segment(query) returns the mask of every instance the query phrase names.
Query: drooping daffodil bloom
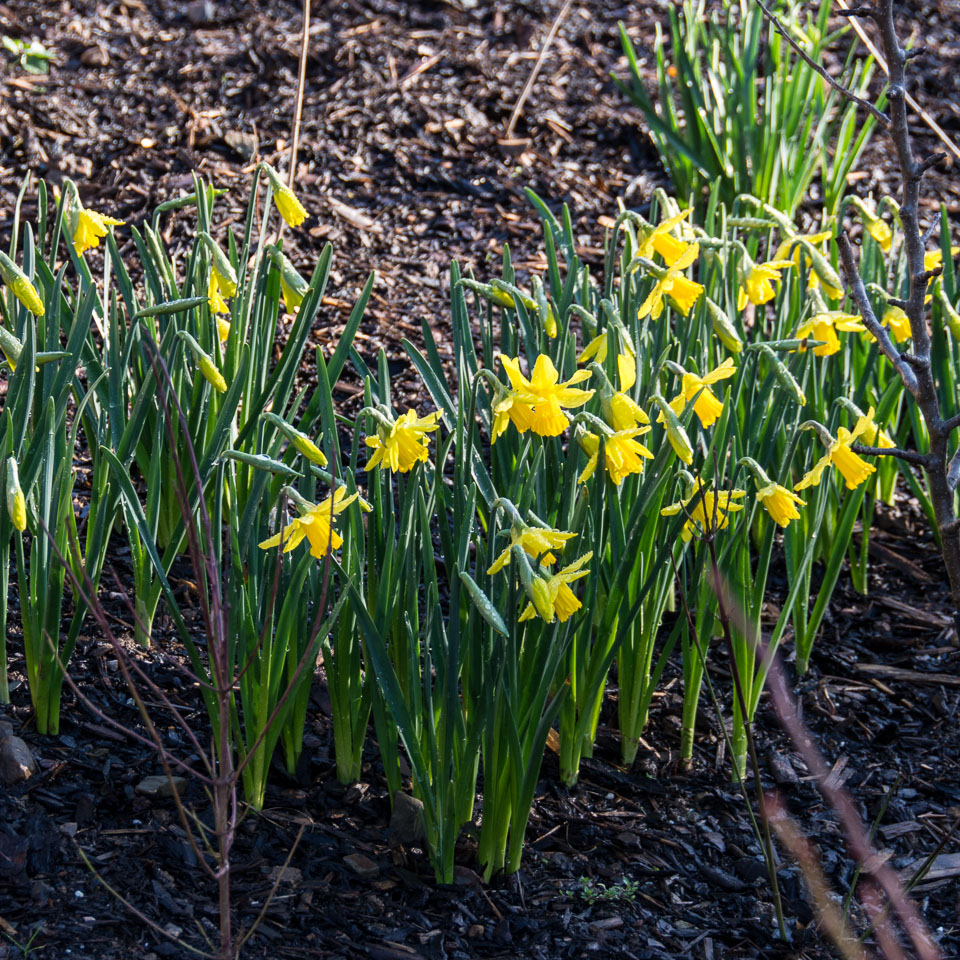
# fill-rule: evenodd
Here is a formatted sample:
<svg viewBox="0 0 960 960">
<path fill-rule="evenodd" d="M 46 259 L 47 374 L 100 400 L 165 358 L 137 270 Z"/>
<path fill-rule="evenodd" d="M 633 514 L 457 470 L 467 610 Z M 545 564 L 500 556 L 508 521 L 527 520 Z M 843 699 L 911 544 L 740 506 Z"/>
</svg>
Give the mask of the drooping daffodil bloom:
<svg viewBox="0 0 960 960">
<path fill-rule="evenodd" d="M 273 191 L 274 201 L 279 212 L 286 223 L 291 227 L 296 228 L 306 219 L 307 213 L 302 204 L 292 191 L 281 179 L 278 173 L 269 164 L 263 163 L 262 167 L 267 174 Z"/>
<path fill-rule="evenodd" d="M 738 298 L 738 309 L 743 310 L 748 301 L 756 305 L 761 305 L 773 299 L 777 295 L 772 282 L 781 280 L 780 271 L 796 266 L 794 260 L 777 259 L 757 264 L 745 256 L 745 263 L 741 266 L 740 283 Z"/>
<path fill-rule="evenodd" d="M 701 488 L 695 486 L 693 492 L 688 497 L 661 509 L 661 516 L 672 516 L 684 512 L 687 516 L 680 536 L 684 542 L 689 542 L 693 536 L 721 530 L 728 526 L 730 514 L 743 509 L 743 503 L 733 502 L 745 497 L 745 491 L 740 489 L 724 490 L 717 493 L 705 487 Z M 693 507 L 688 506 L 695 500 Z"/>
<path fill-rule="evenodd" d="M 382 422 L 378 425 L 377 434 L 366 439 L 366 443 L 374 452 L 367 462 L 365 470 L 369 471 L 377 467 L 403 473 L 411 471 L 418 462 L 426 462 L 429 454 L 428 445 L 429 441 L 428 434 L 438 429 L 439 412 L 434 412 L 424 417 L 418 417 L 415 410 L 409 409 L 406 413 L 389 422 Z"/>
<path fill-rule="evenodd" d="M 782 528 L 786 528 L 792 520 L 800 519 L 800 514 L 796 506 L 806 506 L 805 502 L 798 495 L 781 485 L 771 481 L 771 482 L 757 488 L 756 496 L 773 520 Z"/>
<path fill-rule="evenodd" d="M 791 490 L 771 480 L 759 463 L 751 457 L 742 457 L 738 463 L 748 466 L 753 472 L 756 485 L 756 497 L 773 520 L 782 528 L 786 528 L 792 520 L 800 519 L 800 515 L 797 506 L 806 506 L 805 502 Z"/>
<path fill-rule="evenodd" d="M 865 445 L 885 449 L 893 449 L 896 445 L 886 432 L 881 429 L 875 421 L 875 408 L 871 406 L 866 414 L 859 417 L 853 432 L 863 438 Z"/>
<path fill-rule="evenodd" d="M 853 432 L 843 427 L 839 428 L 834 440 L 823 427 L 818 430 L 822 440 L 827 447 L 827 452 L 793 488 L 796 492 L 819 484 L 826 468 L 832 465 L 838 469 L 843 477 L 847 488 L 854 489 L 867 479 L 876 469 L 873 465 L 865 461 L 851 449 L 851 445 L 858 439 L 865 429 L 864 425 L 858 423 Z"/>
<path fill-rule="evenodd" d="M 795 335 L 799 339 L 810 338 L 824 342 L 813 348 L 814 356 L 830 356 L 840 351 L 841 344 L 836 332 L 865 332 L 860 316 L 839 311 L 824 311 L 813 315 L 799 325 Z M 800 352 L 805 351 L 806 347 L 800 347 Z"/>
<path fill-rule="evenodd" d="M 311 555 L 318 559 L 322 559 L 330 549 L 338 550 L 344 541 L 333 527 L 336 517 L 358 498 L 357 492 L 345 497 L 346 486 L 340 486 L 333 495 L 314 505 L 307 504 L 304 514 L 283 526 L 281 532 L 259 544 L 261 549 L 269 549 L 283 544 L 283 553 L 292 551 L 306 538 L 309 542 Z"/>
<path fill-rule="evenodd" d="M 605 435 L 603 445 L 604 465 L 612 482 L 619 486 L 625 477 L 643 472 L 644 460 L 653 458 L 652 452 L 635 438 L 649 432 L 649 426 L 641 426 L 615 431 L 609 435 Z M 587 465 L 578 478 L 578 483 L 583 483 L 593 475 L 599 463 L 600 445 L 600 438 L 595 432 L 583 431 L 577 438 L 579 444 L 588 456 Z"/>
<path fill-rule="evenodd" d="M 583 606 L 568 584 L 589 574 L 589 570 L 583 569 L 584 565 L 590 561 L 593 555 L 592 550 L 548 578 L 535 575 L 532 580 L 531 600 L 518 619 L 521 622 L 533 619 L 538 615 L 549 624 L 556 619 L 564 623 Z"/>
<path fill-rule="evenodd" d="M 710 385 L 736 375 L 736 367 L 732 358 L 727 358 L 718 367 L 702 376 L 685 371 L 682 377 L 681 392 L 670 401 L 670 407 L 679 417 L 688 403 L 696 397 L 694 404 L 694 410 L 704 428 L 710 427 L 722 413 L 723 405 L 711 389 Z M 658 417 L 658 422 L 664 422 L 664 416 L 662 412 Z"/>
<path fill-rule="evenodd" d="M 220 286 L 217 277 L 216 271 L 211 268 L 208 284 L 208 301 L 209 309 L 212 314 L 220 314 L 229 313 L 229 307 L 220 290 Z"/>
<path fill-rule="evenodd" d="M 650 259 L 658 252 L 668 267 L 674 265 L 688 248 L 689 244 L 684 241 L 673 236 L 672 232 L 693 212 L 691 207 L 676 215 L 668 218 L 655 226 L 651 225 L 638 228 L 638 238 L 637 255 Z"/>
<path fill-rule="evenodd" d="M 924 270 L 928 272 L 933 270 L 942 265 L 943 255 L 943 250 L 939 247 L 933 250 L 925 252 L 923 262 Z M 960 254 L 960 247 L 952 246 L 950 252 L 951 258 Z"/>
<path fill-rule="evenodd" d="M 124 221 L 84 208 L 75 194 L 68 217 L 74 248 L 78 255 L 83 255 L 87 250 L 98 246 L 101 238 L 106 237 L 111 226 L 122 225 Z"/>
<path fill-rule="evenodd" d="M 668 297 L 673 305 L 686 317 L 704 290 L 702 285 L 687 278 L 683 272 L 699 257 L 699 244 L 694 243 L 687 246 L 674 263 L 657 274 L 658 280 L 638 310 L 638 319 L 642 319 L 649 314 L 655 320 L 662 314 L 664 297 Z"/>
<path fill-rule="evenodd" d="M 487 571 L 488 575 L 493 575 L 509 565 L 513 546 L 519 544 L 532 559 L 539 560 L 541 565 L 548 566 L 554 564 L 557 558 L 553 551 L 563 549 L 567 541 L 576 537 L 576 533 L 559 531 L 553 529 L 514 523 L 510 529 L 510 544 L 500 553 Z"/>
</svg>

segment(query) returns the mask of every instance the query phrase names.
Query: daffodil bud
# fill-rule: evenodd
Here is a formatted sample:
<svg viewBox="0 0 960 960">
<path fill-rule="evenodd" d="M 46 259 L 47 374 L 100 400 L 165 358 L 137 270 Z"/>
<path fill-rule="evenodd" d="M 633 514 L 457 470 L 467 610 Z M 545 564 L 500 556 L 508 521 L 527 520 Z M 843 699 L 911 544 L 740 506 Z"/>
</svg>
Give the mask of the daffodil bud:
<svg viewBox="0 0 960 960">
<path fill-rule="evenodd" d="M 954 337 L 960 340 L 960 314 L 957 310 L 950 302 L 942 288 L 942 284 L 938 284 L 938 296 L 943 312 L 943 316 L 947 325 Z"/>
<path fill-rule="evenodd" d="M 229 259 L 219 246 L 208 233 L 204 232 L 199 235 L 211 254 L 212 269 L 215 271 L 217 283 L 227 298 L 235 295 L 237 288 L 237 275 Z"/>
<path fill-rule="evenodd" d="M 267 174 L 273 190 L 275 203 L 279 212 L 287 224 L 292 227 L 298 227 L 306 218 L 307 214 L 305 209 L 293 192 L 281 179 L 273 167 L 263 162 L 262 166 Z"/>
<path fill-rule="evenodd" d="M 551 623 L 554 618 L 554 607 L 551 598 L 549 588 L 545 580 L 538 576 L 534 576 L 532 584 L 532 588 L 530 597 L 537 612 L 545 622 Z"/>
<path fill-rule="evenodd" d="M 22 533 L 26 528 L 26 507 L 24 494 L 20 485 L 17 463 L 13 457 L 8 457 L 6 465 L 6 502 L 9 517 L 15 529 Z"/>
<path fill-rule="evenodd" d="M 771 348 L 765 344 L 759 344 L 760 350 L 772 365 L 774 374 L 779 383 L 790 393 L 791 393 L 801 406 L 805 405 L 806 401 L 805 395 L 797 381 L 789 370 L 779 359 Z"/>
<path fill-rule="evenodd" d="M 292 314 L 301 304 L 309 289 L 308 283 L 297 271 L 289 259 L 277 247 L 269 247 L 269 254 L 280 275 L 281 289 L 287 311 Z"/>
<path fill-rule="evenodd" d="M 686 431 L 677 416 L 667 402 L 660 395 L 655 395 L 654 399 L 662 413 L 668 439 L 679 459 L 684 463 L 688 465 L 692 464 L 694 451 L 692 444 Z"/>
<path fill-rule="evenodd" d="M 0 326 L 0 347 L 10 367 L 11 371 L 15 370 L 22 350 L 22 344 L 12 333 L 2 326 Z"/>
<path fill-rule="evenodd" d="M 548 337 L 555 338 L 558 333 L 558 324 L 552 308 L 546 297 L 541 278 L 534 276 L 531 281 L 531 288 L 540 318 Z"/>
<path fill-rule="evenodd" d="M 510 309 L 515 308 L 515 302 L 513 297 L 506 291 L 498 288 L 490 284 L 486 284 L 467 278 L 462 278 L 460 281 L 461 285 L 483 297 L 498 306 Z"/>
<path fill-rule="evenodd" d="M 227 391 L 227 385 L 225 379 L 212 358 L 205 352 L 191 335 L 185 331 L 180 331 L 179 335 L 187 344 L 191 350 L 201 373 L 214 389 L 222 393 Z"/>
<path fill-rule="evenodd" d="M 277 415 L 271 412 L 265 412 L 264 418 L 277 427 L 306 459 L 320 466 L 326 466 L 328 461 L 323 452 L 309 436 L 294 427 Z"/>
<path fill-rule="evenodd" d="M 0 250 L 0 276 L 21 303 L 36 316 L 44 316 L 44 305 L 35 287 L 16 263 Z"/>
<path fill-rule="evenodd" d="M 739 354 L 743 349 L 743 343 L 730 319 L 722 308 L 708 297 L 706 302 L 713 329 L 718 338 L 724 346 L 734 354 Z"/>
<path fill-rule="evenodd" d="M 839 299 L 843 294 L 843 287 L 841 279 L 825 256 L 818 251 L 814 245 L 802 240 L 804 251 L 810 260 L 811 266 L 827 293 L 834 299 Z"/>
</svg>

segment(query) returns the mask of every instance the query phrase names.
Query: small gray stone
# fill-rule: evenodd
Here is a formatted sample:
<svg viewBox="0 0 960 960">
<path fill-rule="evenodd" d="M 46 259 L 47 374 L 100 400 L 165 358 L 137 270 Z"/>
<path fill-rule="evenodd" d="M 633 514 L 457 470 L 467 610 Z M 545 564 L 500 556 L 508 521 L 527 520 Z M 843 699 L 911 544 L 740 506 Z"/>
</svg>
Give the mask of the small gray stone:
<svg viewBox="0 0 960 960">
<path fill-rule="evenodd" d="M 372 879 L 378 876 L 380 871 L 379 867 L 374 861 L 362 854 L 355 853 L 345 856 L 343 859 L 345 864 L 355 873 L 363 879 Z"/>
<path fill-rule="evenodd" d="M 186 6 L 186 16 L 190 23 L 196 26 L 215 21 L 217 14 L 217 9 L 215 3 L 210 0 L 194 0 Z"/>
<path fill-rule="evenodd" d="M 788 757 L 776 751 L 771 751 L 769 757 L 769 764 L 771 773 L 775 782 L 782 787 L 797 787 L 800 783 L 799 779 Z"/>
<path fill-rule="evenodd" d="M 423 802 L 399 790 L 394 792 L 394 806 L 390 821 L 389 830 L 391 837 L 399 843 L 406 844 L 415 843 L 423 838 Z"/>
<path fill-rule="evenodd" d="M 145 778 L 138 783 L 135 789 L 137 793 L 147 796 L 160 798 L 173 796 L 173 791 L 175 788 L 179 794 L 188 781 L 182 777 L 173 777 L 171 784 L 171 779 L 164 775 L 153 775 Z"/>
<path fill-rule="evenodd" d="M 28 779 L 37 773 L 37 766 L 29 747 L 21 738 L 14 736 L 9 736 L 0 741 L 0 782 L 9 787 Z"/>
</svg>

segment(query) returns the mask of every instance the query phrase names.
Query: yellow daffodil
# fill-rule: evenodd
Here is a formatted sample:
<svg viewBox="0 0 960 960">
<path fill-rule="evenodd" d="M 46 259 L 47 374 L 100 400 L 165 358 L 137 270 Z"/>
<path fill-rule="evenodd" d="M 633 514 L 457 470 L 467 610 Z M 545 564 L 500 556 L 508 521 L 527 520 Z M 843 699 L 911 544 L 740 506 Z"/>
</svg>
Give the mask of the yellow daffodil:
<svg viewBox="0 0 960 960">
<path fill-rule="evenodd" d="M 836 311 L 828 311 L 815 314 L 801 323 L 796 332 L 796 337 L 800 339 L 810 338 L 825 342 L 813 348 L 814 355 L 822 357 L 832 355 L 840 351 L 841 347 L 840 341 L 836 334 L 836 330 L 843 332 L 865 332 L 860 316 Z M 801 346 L 799 351 L 803 352 L 806 348 Z"/>
<path fill-rule="evenodd" d="M 438 429 L 439 412 L 435 412 L 419 419 L 414 410 L 411 409 L 396 419 L 389 430 L 382 426 L 378 430 L 377 436 L 366 438 L 366 444 L 375 451 L 364 468 L 368 471 L 379 465 L 381 469 L 387 468 L 395 472 L 410 472 L 417 462 L 426 462 L 428 458 L 428 439 L 427 434 Z"/>
<path fill-rule="evenodd" d="M 890 437 L 875 423 L 875 409 L 871 406 L 866 414 L 858 418 L 853 433 L 863 438 L 864 445 L 888 449 L 896 446 Z"/>
<path fill-rule="evenodd" d="M 687 278 L 683 273 L 699 256 L 699 244 L 694 243 L 687 246 L 674 263 L 664 270 L 638 311 L 638 319 L 642 319 L 649 314 L 654 319 L 658 319 L 663 310 L 663 298 L 667 296 L 683 315 L 687 316 L 704 290 L 703 286 Z"/>
<path fill-rule="evenodd" d="M 777 247 L 773 257 L 773 261 L 783 261 L 789 258 L 798 270 L 804 263 L 804 243 L 799 241 L 804 241 L 816 247 L 832 236 L 832 230 L 826 230 L 815 234 L 803 235 L 795 235 L 785 238 Z M 809 256 L 805 259 L 809 266 Z"/>
<path fill-rule="evenodd" d="M 301 516 L 292 520 L 284 526 L 281 532 L 259 544 L 260 548 L 267 549 L 283 544 L 283 552 L 291 552 L 306 537 L 310 545 L 310 554 L 321 560 L 327 553 L 329 548 L 336 550 L 342 545 L 343 539 L 331 525 L 337 516 L 358 497 L 357 492 L 345 498 L 346 487 L 342 486 L 334 492 L 332 500 L 329 496 L 318 504 L 312 506 Z"/>
<path fill-rule="evenodd" d="M 909 318 L 906 313 L 901 307 L 894 305 L 888 305 L 884 311 L 882 318 L 882 323 L 890 328 L 892 334 L 897 341 L 902 341 L 908 339 L 912 336 L 912 332 Z"/>
<path fill-rule="evenodd" d="M 512 391 L 507 391 L 493 401 L 493 410 L 494 416 L 491 443 L 495 442 L 505 431 L 511 421 L 519 433 L 524 433 L 531 428 L 533 421 L 533 411 L 531 406 L 521 400 L 518 394 Z"/>
<path fill-rule="evenodd" d="M 605 409 L 605 415 L 610 426 L 617 432 L 631 430 L 637 426 L 646 427 L 640 434 L 648 432 L 649 417 L 643 409 L 628 395 L 622 391 L 614 393 L 604 405 Z"/>
<path fill-rule="evenodd" d="M 520 622 L 527 621 L 539 615 L 548 623 L 552 623 L 555 618 L 562 622 L 567 620 L 583 606 L 571 589 L 569 584 L 589 574 L 589 570 L 581 569 L 592 557 L 592 552 L 588 552 L 547 579 L 535 575 L 533 582 L 534 601 L 529 603 L 519 618 Z"/>
<path fill-rule="evenodd" d="M 748 301 L 756 305 L 762 305 L 775 297 L 776 293 L 772 281 L 780 281 L 780 271 L 794 266 L 794 260 L 776 259 L 758 264 L 749 262 L 741 275 L 741 283 L 738 295 L 738 309 L 743 310 Z"/>
<path fill-rule="evenodd" d="M 638 240 L 637 255 L 647 258 L 652 259 L 654 252 L 659 253 L 668 266 L 674 265 L 688 248 L 689 244 L 673 236 L 672 231 L 684 221 L 692 211 L 692 207 L 663 221 L 659 225 L 642 228 L 638 231 Z"/>
<path fill-rule="evenodd" d="M 639 425 L 645 426 L 651 423 L 646 413 L 626 391 L 630 390 L 636 382 L 636 360 L 631 354 L 620 354 L 617 359 L 618 375 L 621 390 L 611 393 L 609 388 L 601 391 L 601 399 L 605 416 L 609 425 L 617 432 L 630 430 Z"/>
<path fill-rule="evenodd" d="M 77 207 L 72 214 L 72 237 L 76 253 L 82 256 L 88 249 L 99 246 L 100 238 L 106 237 L 110 226 L 122 225 L 124 221 L 100 214 L 82 207 L 77 200 Z"/>
<path fill-rule="evenodd" d="M 605 331 L 595 337 L 586 345 L 577 358 L 577 364 L 588 363 L 591 359 L 595 359 L 601 364 L 605 362 L 608 348 L 608 332 Z"/>
<path fill-rule="evenodd" d="M 704 428 L 710 427 L 722 413 L 723 405 L 710 388 L 710 385 L 736 375 L 736 368 L 732 358 L 727 358 L 718 367 L 701 377 L 696 374 L 685 372 L 682 377 L 681 393 L 670 401 L 670 407 L 679 416 L 685 408 L 687 403 L 695 397 L 694 410 Z M 658 417 L 658 422 L 664 422 L 664 416 L 662 412 Z"/>
<path fill-rule="evenodd" d="M 498 556 L 487 572 L 491 576 L 509 565 L 513 546 L 519 543 L 529 556 L 546 566 L 555 563 L 557 559 L 552 550 L 562 550 L 568 540 L 577 537 L 576 533 L 566 532 L 522 524 L 512 526 L 510 532 L 510 543 Z"/>
<path fill-rule="evenodd" d="M 211 268 L 208 286 L 208 303 L 210 312 L 216 314 L 229 313 L 229 306 L 221 293 L 216 271 Z"/>
<path fill-rule="evenodd" d="M 43 302 L 33 284 L 19 266 L 4 253 L 0 250 L 0 276 L 21 303 L 37 317 L 43 316 L 45 311 Z"/>
<path fill-rule="evenodd" d="M 925 252 L 923 264 L 924 270 L 929 272 L 942 264 L 943 255 L 941 247 L 934 250 Z M 960 254 L 960 247 L 952 246 L 950 252 L 951 258 Z"/>
<path fill-rule="evenodd" d="M 228 339 L 231 327 L 230 322 L 222 317 L 217 316 L 216 320 L 217 324 L 217 328 L 218 338 L 221 344 L 225 343 Z"/>
<path fill-rule="evenodd" d="M 292 191 L 285 185 L 280 185 L 274 196 L 277 208 L 286 222 L 291 227 L 298 227 L 307 217 L 306 209 Z"/>
<path fill-rule="evenodd" d="M 834 300 L 842 298 L 843 294 L 839 279 L 827 260 L 816 248 L 834 235 L 832 230 L 826 230 L 815 234 L 803 235 L 794 235 L 783 240 L 777 248 L 772 260 L 779 261 L 788 258 L 792 260 L 796 269 L 809 268 L 807 289 L 816 290 L 822 285 L 827 294 Z"/>
<path fill-rule="evenodd" d="M 271 259 L 278 270 L 282 295 L 286 309 L 289 314 L 294 314 L 303 301 L 309 289 L 308 283 L 297 271 L 293 264 L 277 246 L 270 246 L 267 251 Z"/>
<path fill-rule="evenodd" d="M 837 437 L 829 445 L 826 453 L 794 487 L 795 491 L 818 485 L 826 468 L 831 465 L 835 466 L 843 476 L 848 489 L 854 489 L 877 469 L 851 450 L 851 446 L 860 436 L 861 428 L 859 424 L 852 433 L 844 427 L 838 428 Z"/>
<path fill-rule="evenodd" d="M 872 219 L 868 219 L 866 225 L 867 231 L 870 235 L 878 244 L 885 253 L 889 252 L 892 246 L 893 236 L 892 231 L 889 225 L 879 217 L 875 217 Z"/>
<path fill-rule="evenodd" d="M 652 459 L 653 455 L 649 449 L 637 441 L 636 437 L 640 436 L 649 431 L 649 427 L 635 426 L 628 429 L 616 431 L 604 440 L 604 465 L 611 480 L 619 486 L 626 476 L 641 473 L 644 468 L 644 459 Z M 578 482 L 583 483 L 595 472 L 599 459 L 600 439 L 596 434 L 588 432 L 577 438 L 580 445 L 588 455 L 588 463 L 578 478 Z"/>
<path fill-rule="evenodd" d="M 805 502 L 793 492 L 777 483 L 771 482 L 757 488 L 756 496 L 771 517 L 779 526 L 786 528 L 791 520 L 799 519 L 800 515 L 796 505 L 805 506 Z"/>
<path fill-rule="evenodd" d="M 673 516 L 685 511 L 688 515 L 680 536 L 684 542 L 689 542 L 695 534 L 725 529 L 728 525 L 730 514 L 743 509 L 743 504 L 732 502 L 745 496 L 745 491 L 738 489 L 730 491 L 724 490 L 717 493 L 709 489 L 697 490 L 689 497 L 671 505 L 661 509 L 661 516 Z M 693 507 L 688 510 L 688 506 L 694 499 L 698 500 Z"/>
<path fill-rule="evenodd" d="M 291 190 L 281 179 L 278 173 L 269 164 L 263 163 L 261 168 L 267 173 L 272 189 L 276 206 L 282 217 L 290 227 L 297 227 L 306 219 L 307 213 L 304 207 Z"/>
<path fill-rule="evenodd" d="M 581 406 L 593 396 L 594 391 L 579 389 L 571 385 L 590 379 L 591 373 L 585 370 L 576 371 L 567 382 L 559 382 L 559 374 L 550 358 L 542 353 L 535 362 L 531 376 L 528 380 L 520 371 L 518 358 L 500 357 L 515 394 L 506 413 L 517 424 L 514 414 L 514 406 L 520 405 L 517 414 L 519 420 L 525 423 L 527 411 L 523 410 L 524 405 L 529 409 L 529 429 L 542 436 L 558 436 L 568 427 L 568 420 L 562 409 Z"/>
</svg>

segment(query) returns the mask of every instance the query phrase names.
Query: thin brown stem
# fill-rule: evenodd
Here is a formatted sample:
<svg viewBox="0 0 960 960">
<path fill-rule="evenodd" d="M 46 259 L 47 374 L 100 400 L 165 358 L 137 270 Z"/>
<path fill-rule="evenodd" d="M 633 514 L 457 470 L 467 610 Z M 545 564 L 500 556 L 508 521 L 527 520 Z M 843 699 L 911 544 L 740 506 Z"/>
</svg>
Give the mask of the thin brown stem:
<svg viewBox="0 0 960 960">
<path fill-rule="evenodd" d="M 855 444 L 851 448 L 856 454 L 870 456 L 892 456 L 912 464 L 923 467 L 927 465 L 929 459 L 924 455 L 917 452 L 894 447 L 875 447 Z"/>
<path fill-rule="evenodd" d="M 774 27 L 803 60 L 831 86 L 847 98 L 868 111 L 887 127 L 890 123 L 890 118 L 869 101 L 859 97 L 828 74 L 825 69 L 808 55 L 799 44 L 789 33 L 776 16 L 761 0 L 757 0 L 758 5 Z"/>
</svg>

